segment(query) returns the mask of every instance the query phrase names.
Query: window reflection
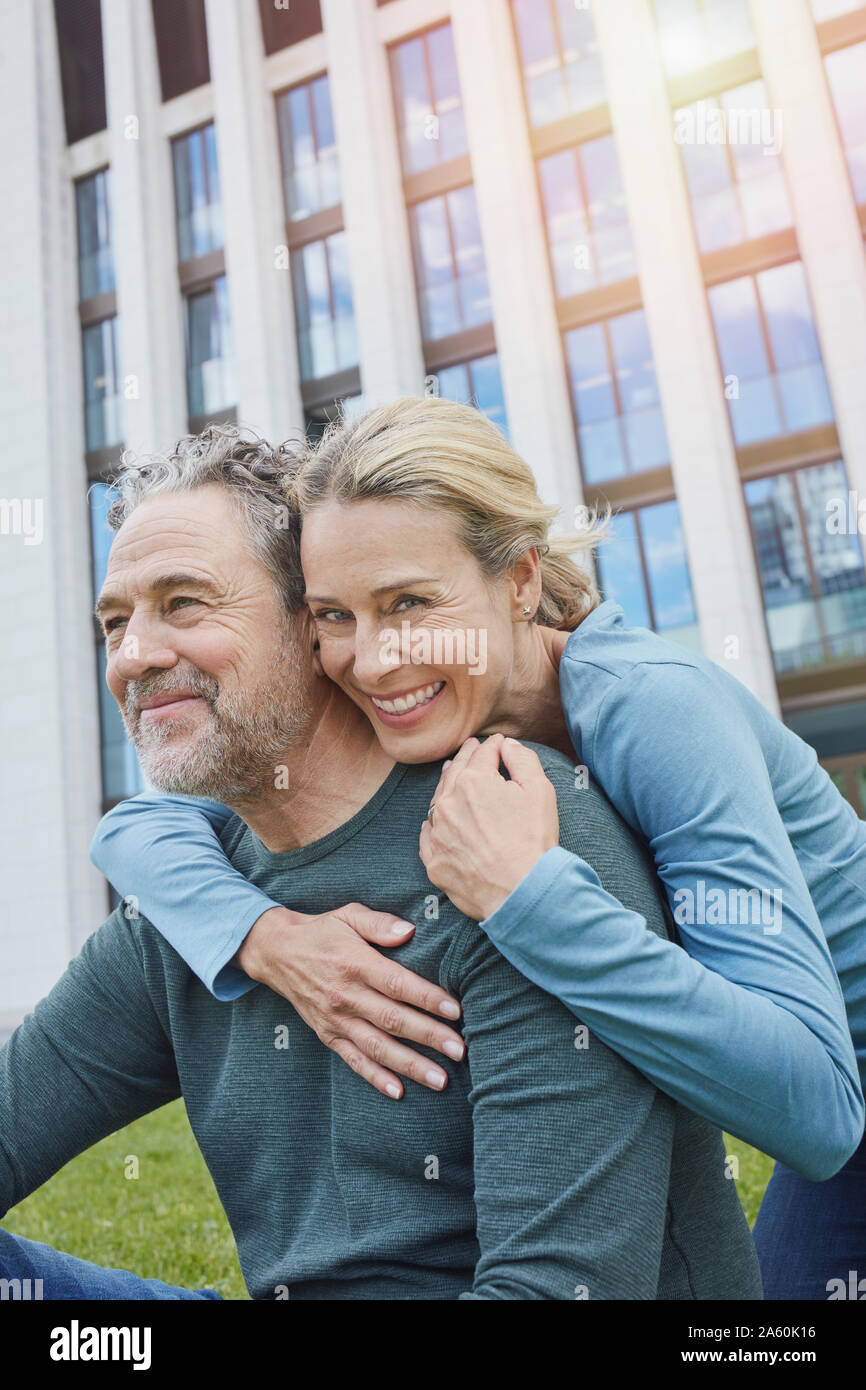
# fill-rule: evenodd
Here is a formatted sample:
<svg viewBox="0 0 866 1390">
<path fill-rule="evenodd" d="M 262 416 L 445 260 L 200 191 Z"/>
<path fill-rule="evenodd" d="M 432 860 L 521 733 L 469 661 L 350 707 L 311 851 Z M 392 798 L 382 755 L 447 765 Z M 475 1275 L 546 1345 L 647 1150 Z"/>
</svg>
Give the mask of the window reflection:
<svg viewBox="0 0 866 1390">
<path fill-rule="evenodd" d="M 581 466 L 585 482 L 594 483 L 668 464 L 669 451 L 644 311 L 640 310 L 568 332 L 565 336 L 566 353 L 578 427 Z"/>
<path fill-rule="evenodd" d="M 613 136 L 606 136 L 541 159 L 538 165 L 557 295 L 562 298 L 634 275 L 636 266 L 624 194 Z"/>
<path fill-rule="evenodd" d="M 178 250 L 181 261 L 207 254 L 223 246 L 222 209 L 214 127 L 213 123 L 172 141 L 177 212 Z"/>
<path fill-rule="evenodd" d="M 111 317 L 82 328 L 85 408 L 85 433 L 87 450 L 93 451 L 119 444 L 123 439 L 124 427 L 118 344 L 117 317 Z"/>
<path fill-rule="evenodd" d="M 853 11 L 862 7 L 864 0 L 810 0 L 813 18 L 818 22 L 833 18 Z"/>
<path fill-rule="evenodd" d="M 748 482 L 744 486 L 760 574 L 768 629 L 776 667 L 779 672 L 812 667 L 866 655 L 866 575 L 857 527 L 838 527 L 832 523 L 828 503 L 837 498 L 848 499 L 848 481 L 842 460 Z"/>
<path fill-rule="evenodd" d="M 341 232 L 325 239 L 309 243 L 292 255 L 293 280 L 302 380 L 325 377 L 358 364 L 358 349 L 346 234 Z"/>
<path fill-rule="evenodd" d="M 498 358 L 495 353 L 441 369 L 436 374 L 439 394 L 444 398 L 460 403 L 474 405 L 508 436 L 507 420 Z"/>
<path fill-rule="evenodd" d="M 831 422 L 833 414 L 802 265 L 792 262 L 710 288 L 708 293 L 725 380 L 734 437 L 738 446 Z"/>
<path fill-rule="evenodd" d="M 340 203 L 340 180 L 338 156 L 332 116 L 328 75 L 281 93 L 276 99 L 286 208 L 289 220 L 298 220 Z"/>
<path fill-rule="evenodd" d="M 410 210 L 410 223 L 424 339 L 436 339 L 491 320 L 491 304 L 474 191 L 471 184 L 413 206 Z"/>
<path fill-rule="evenodd" d="M 755 42 L 748 11 L 748 0 L 653 0 L 664 65 L 669 76 L 679 75 L 753 48 Z"/>
<path fill-rule="evenodd" d="M 677 501 L 671 501 L 631 512 L 621 513 L 612 518 L 609 539 L 603 542 L 598 553 L 599 578 L 604 596 L 621 603 L 629 625 L 649 627 L 669 638 L 693 649 L 700 649 L 700 639 Z"/>
<path fill-rule="evenodd" d="M 127 735 L 119 707 L 105 684 L 106 657 L 104 645 L 100 642 L 97 648 L 103 790 L 103 799 L 112 801 L 131 796 L 144 789 L 144 782 L 134 749 Z M 89 495 L 93 588 L 95 597 L 101 591 L 105 577 L 109 550 L 115 533 L 107 524 L 107 512 L 112 496 L 112 490 L 106 484 L 96 483 L 89 489 Z"/>
<path fill-rule="evenodd" d="M 417 173 L 466 153 L 468 146 L 451 24 L 445 24 L 391 48 L 389 53 L 398 119 L 403 170 L 408 174 Z"/>
<path fill-rule="evenodd" d="M 854 195 L 858 204 L 866 202 L 866 41 L 841 49 L 825 56 L 825 66 L 839 124 Z"/>
<path fill-rule="evenodd" d="M 109 170 L 105 169 L 75 183 L 78 243 L 79 297 L 83 300 L 115 289 L 115 276 L 111 240 L 110 183 Z"/>
<path fill-rule="evenodd" d="M 231 328 L 226 277 L 220 275 L 206 291 L 188 296 L 186 301 L 187 321 L 188 404 L 190 417 L 201 417 L 233 406 L 237 402 Z"/>
<path fill-rule="evenodd" d="M 675 128 L 682 155 L 699 244 L 705 253 L 778 231 L 791 225 L 792 213 L 777 148 L 781 131 L 770 108 L 764 82 L 755 81 L 693 104 L 674 113 Z M 725 143 L 713 142 L 720 132 L 725 133 Z"/>
<path fill-rule="evenodd" d="M 593 17 L 590 8 L 576 6 L 573 0 L 513 0 L 513 11 L 524 80 L 530 124 L 537 127 L 601 104 L 605 101 L 604 79 Z"/>
</svg>

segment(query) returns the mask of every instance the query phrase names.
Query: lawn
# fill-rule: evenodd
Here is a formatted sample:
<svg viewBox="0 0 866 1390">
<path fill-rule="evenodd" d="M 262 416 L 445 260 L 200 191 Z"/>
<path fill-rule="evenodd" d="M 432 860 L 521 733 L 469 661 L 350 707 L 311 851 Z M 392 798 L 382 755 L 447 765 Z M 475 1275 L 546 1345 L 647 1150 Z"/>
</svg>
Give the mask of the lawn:
<svg viewBox="0 0 866 1390">
<path fill-rule="evenodd" d="M 213 1286 L 227 1299 L 248 1298 L 237 1260 L 233 1238 L 209 1174 L 192 1135 L 182 1101 L 177 1101 L 122 1129 L 72 1161 L 39 1190 L 10 1211 L 2 1223 L 7 1229 L 105 1266 L 122 1268 L 189 1288 Z M 742 1205 L 752 1225 L 773 1166 L 766 1156 L 726 1136 L 727 1153 L 738 1160 L 738 1169 L 732 1164 Z"/>
</svg>

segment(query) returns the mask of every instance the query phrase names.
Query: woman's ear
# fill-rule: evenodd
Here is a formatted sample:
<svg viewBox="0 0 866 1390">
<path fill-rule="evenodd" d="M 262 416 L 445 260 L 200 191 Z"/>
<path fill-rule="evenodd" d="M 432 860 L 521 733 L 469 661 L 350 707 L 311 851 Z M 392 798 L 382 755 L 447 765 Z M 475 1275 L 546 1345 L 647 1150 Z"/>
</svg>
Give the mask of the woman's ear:
<svg viewBox="0 0 866 1390">
<path fill-rule="evenodd" d="M 525 620 L 534 616 L 540 602 L 542 589 L 541 560 L 537 547 L 532 547 L 524 553 L 512 568 L 511 574 L 513 601 L 515 609 L 515 618 Z"/>
</svg>

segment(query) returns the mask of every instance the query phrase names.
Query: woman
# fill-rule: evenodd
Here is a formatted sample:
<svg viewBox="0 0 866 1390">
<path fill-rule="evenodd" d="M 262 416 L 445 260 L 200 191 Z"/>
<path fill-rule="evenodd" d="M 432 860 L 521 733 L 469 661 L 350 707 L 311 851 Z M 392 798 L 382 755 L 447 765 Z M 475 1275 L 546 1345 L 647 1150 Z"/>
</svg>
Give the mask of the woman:
<svg viewBox="0 0 866 1390">
<path fill-rule="evenodd" d="M 419 844 L 428 874 L 524 974 L 561 999 L 596 1033 L 675 1099 L 783 1161 L 802 1176 L 777 1170 L 767 1200 L 789 1201 L 789 1182 L 827 1178 L 851 1159 L 837 1180 L 841 1209 L 822 1222 L 832 1272 L 854 1257 L 846 1180 L 861 1171 L 863 1104 L 839 980 L 861 1056 L 866 1042 L 866 829 L 837 792 L 809 749 L 720 668 L 643 630 L 627 628 L 617 604 L 600 602 L 585 572 L 572 563 L 574 543 L 547 538 L 555 510 L 540 503 L 529 469 L 480 413 L 434 398 L 409 398 L 330 430 L 300 471 L 296 490 L 303 517 L 302 560 L 322 668 L 370 718 L 384 749 L 399 762 L 426 762 L 458 752 L 444 772 Z M 552 821 L 546 851 L 530 865 L 514 854 L 514 817 L 549 815 L 549 786 L 533 754 L 505 741 L 479 746 L 472 734 L 529 738 L 579 755 L 578 775 L 595 777 L 625 820 L 646 838 L 685 946 L 662 941 L 606 893 L 586 863 L 558 848 Z M 194 914 L 171 894 L 171 855 L 183 860 L 214 808 L 144 798 L 110 812 L 95 845 L 95 860 L 111 879 L 142 857 L 153 825 L 170 815 L 175 837 L 159 837 L 164 873 L 158 902 L 131 888 L 157 927 L 172 915 L 172 940 L 191 963 L 201 959 L 202 920 L 220 921 L 221 884 L 204 871 Z M 768 1223 L 767 1247 L 789 1239 L 793 1227 L 784 1215 Z M 261 895 L 250 887 L 250 921 L 262 912 Z M 220 869 L 224 885 L 239 878 L 226 861 Z M 280 987 L 277 967 L 256 977 Z M 513 784 L 497 771 L 500 753 Z"/>
</svg>

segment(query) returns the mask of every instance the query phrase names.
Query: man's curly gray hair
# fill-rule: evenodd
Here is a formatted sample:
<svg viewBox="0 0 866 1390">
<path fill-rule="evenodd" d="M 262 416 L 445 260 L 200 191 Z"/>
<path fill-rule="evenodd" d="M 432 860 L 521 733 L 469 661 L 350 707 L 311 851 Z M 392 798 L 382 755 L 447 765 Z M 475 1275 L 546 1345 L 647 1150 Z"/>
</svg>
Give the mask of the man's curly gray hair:
<svg viewBox="0 0 866 1390">
<path fill-rule="evenodd" d="M 304 440 L 291 440 L 275 447 L 250 431 L 242 432 L 233 425 L 211 425 L 197 435 L 183 436 L 170 453 L 138 459 L 128 451 L 123 454 L 118 471 L 110 483 L 115 495 L 108 512 L 108 523 L 116 531 L 141 503 L 160 494 L 187 492 L 212 483 L 227 488 L 245 524 L 254 555 L 269 572 L 288 612 L 294 615 L 303 604 L 304 584 L 300 561 L 300 519 L 292 498 L 292 481 L 308 450 Z"/>
</svg>

